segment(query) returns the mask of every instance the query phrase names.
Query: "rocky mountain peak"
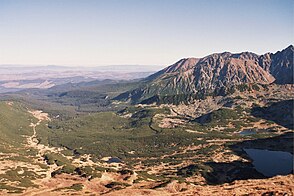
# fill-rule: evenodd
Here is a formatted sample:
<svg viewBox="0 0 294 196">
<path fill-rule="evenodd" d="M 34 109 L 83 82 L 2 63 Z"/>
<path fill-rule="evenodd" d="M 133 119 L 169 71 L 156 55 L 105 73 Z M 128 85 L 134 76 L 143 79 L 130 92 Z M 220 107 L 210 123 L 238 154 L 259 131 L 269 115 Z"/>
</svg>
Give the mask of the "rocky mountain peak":
<svg viewBox="0 0 294 196">
<path fill-rule="evenodd" d="M 175 97 L 173 99 L 178 99 L 176 97 L 187 98 L 188 96 L 202 94 L 218 94 L 219 92 L 223 92 L 242 84 L 269 84 L 275 82 L 278 84 L 284 84 L 293 83 L 293 53 L 294 49 L 292 45 L 283 50 L 275 53 L 267 53 L 263 55 L 259 55 L 249 52 L 245 52 L 234 54 L 228 52 L 211 54 L 203 58 L 188 58 L 182 59 L 170 66 L 152 75 L 145 79 L 145 83 L 139 88 L 129 92 L 124 93 L 121 97 L 137 101 L 148 100 L 155 96 L 157 101 L 161 95 L 163 97 Z"/>
<path fill-rule="evenodd" d="M 233 56 L 231 57 L 236 58 L 244 60 L 257 60 L 259 56 L 257 54 L 250 52 L 244 52 L 240 53 L 231 55 Z"/>
<path fill-rule="evenodd" d="M 167 68 L 164 69 L 165 73 L 168 73 L 182 71 L 186 71 L 192 68 L 196 65 L 199 60 L 199 58 L 186 58 L 179 60 L 179 61 L 172 65 L 167 67 Z"/>
</svg>

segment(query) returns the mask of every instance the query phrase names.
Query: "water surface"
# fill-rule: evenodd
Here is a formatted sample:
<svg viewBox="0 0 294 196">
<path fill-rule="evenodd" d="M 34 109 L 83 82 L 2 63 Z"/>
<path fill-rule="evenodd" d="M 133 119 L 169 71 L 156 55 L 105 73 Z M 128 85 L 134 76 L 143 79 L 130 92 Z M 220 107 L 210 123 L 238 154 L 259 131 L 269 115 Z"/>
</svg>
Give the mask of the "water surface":
<svg viewBox="0 0 294 196">
<path fill-rule="evenodd" d="M 239 133 L 241 135 L 245 136 L 249 135 L 253 135 L 256 134 L 256 131 L 249 129 L 245 130 L 244 130 Z"/>
<path fill-rule="evenodd" d="M 291 153 L 287 152 L 279 151 L 275 151 L 256 149 L 247 149 L 245 148 L 244 150 L 249 156 L 253 161 L 253 164 L 256 170 L 261 173 L 266 177 L 270 177 L 278 175 L 285 175 L 289 174 L 294 171 L 293 170 L 293 156 Z"/>
<path fill-rule="evenodd" d="M 122 162 L 119 158 L 115 157 L 111 157 L 113 158 L 108 158 L 110 159 L 106 162 L 109 163 L 121 163 Z"/>
</svg>

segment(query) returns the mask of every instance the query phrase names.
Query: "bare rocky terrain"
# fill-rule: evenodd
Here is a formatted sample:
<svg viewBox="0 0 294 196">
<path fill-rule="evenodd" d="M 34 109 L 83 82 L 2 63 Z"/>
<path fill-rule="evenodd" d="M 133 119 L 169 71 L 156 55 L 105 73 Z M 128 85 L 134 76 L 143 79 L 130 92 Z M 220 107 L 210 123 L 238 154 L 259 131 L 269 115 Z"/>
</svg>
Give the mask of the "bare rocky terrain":
<svg viewBox="0 0 294 196">
<path fill-rule="evenodd" d="M 116 99 L 121 100 L 128 100 L 136 103 L 140 102 L 145 103 L 168 103 L 177 104 L 181 102 L 188 102 L 196 98 L 202 98 L 208 95 L 219 95 L 223 96 L 244 88 L 244 84 L 270 84 L 274 82 L 278 84 L 293 84 L 293 58 L 294 48 L 291 44 L 290 46 L 281 51 L 274 53 L 268 53 L 263 55 L 259 55 L 249 52 L 245 52 L 234 54 L 228 52 L 212 54 L 199 59 L 193 58 L 182 59 L 166 68 L 150 76 L 145 79 L 145 84 L 135 89 L 119 95 Z"/>
</svg>

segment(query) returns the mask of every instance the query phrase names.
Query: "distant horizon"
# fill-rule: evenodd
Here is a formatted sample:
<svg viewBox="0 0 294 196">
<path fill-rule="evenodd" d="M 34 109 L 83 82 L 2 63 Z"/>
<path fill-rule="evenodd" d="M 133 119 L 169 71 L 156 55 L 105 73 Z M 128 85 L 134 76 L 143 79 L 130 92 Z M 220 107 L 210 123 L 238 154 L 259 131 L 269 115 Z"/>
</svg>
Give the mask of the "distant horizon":
<svg viewBox="0 0 294 196">
<path fill-rule="evenodd" d="M 203 58 L 203 57 L 216 53 L 211 53 L 201 57 L 183 57 L 169 64 L 165 65 L 158 65 L 152 64 L 154 65 L 148 64 L 126 64 L 100 65 L 74 65 L 50 64 L 0 64 L 0 67 L 10 67 L 8 66 L 17 67 L 47 67 L 51 66 L 62 67 L 71 68 L 69 67 L 79 68 L 83 68 L 81 67 L 88 68 L 96 68 L 103 67 L 122 66 L 130 66 L 128 67 L 141 66 L 152 67 L 163 68 L 177 62 L 179 60 L 187 58 Z M 293 46 L 292 42 L 291 44 L 289 44 L 283 48 L 275 51 L 268 51 L 260 54 L 250 51 L 242 51 L 238 52 L 226 51 L 215 52 L 217 53 L 221 53 L 228 52 L 234 54 L 236 54 L 244 52 L 250 52 L 254 53 L 258 55 L 262 55 L 266 53 L 275 53 L 283 50 L 287 48 L 288 47 Z"/>
<path fill-rule="evenodd" d="M 121 66 L 140 66 L 159 67 L 163 65 L 155 65 L 133 64 L 126 64 L 108 65 L 70 65 L 52 64 L 0 64 L 0 66 L 6 66 L 23 67 L 51 67 L 49 66 L 55 67 L 53 66 L 60 67 L 83 67 L 87 68 L 104 67 Z"/>
</svg>

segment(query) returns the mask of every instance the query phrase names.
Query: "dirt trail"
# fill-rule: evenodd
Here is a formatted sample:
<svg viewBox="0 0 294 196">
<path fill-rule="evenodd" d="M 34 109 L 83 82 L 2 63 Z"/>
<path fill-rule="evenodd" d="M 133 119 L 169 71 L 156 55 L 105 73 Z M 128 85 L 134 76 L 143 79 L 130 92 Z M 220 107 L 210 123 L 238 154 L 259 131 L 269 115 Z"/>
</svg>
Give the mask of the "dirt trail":
<svg viewBox="0 0 294 196">
<path fill-rule="evenodd" d="M 30 126 L 32 127 L 33 131 L 33 135 L 27 138 L 28 147 L 36 149 L 38 152 L 37 157 L 39 162 L 44 163 L 43 158 L 43 157 L 46 152 L 57 153 L 61 151 L 62 149 L 51 147 L 41 144 L 38 142 L 36 128 L 42 121 L 48 121 L 52 120 L 48 117 L 48 114 L 38 110 L 36 111 L 29 111 L 34 117 L 38 119 L 38 122 L 36 123 L 31 123 Z M 58 166 L 54 164 L 50 165 L 48 165 L 49 168 L 46 173 L 46 177 L 41 180 L 44 181 L 45 181 L 51 178 L 51 173 L 57 169 L 58 169 Z"/>
</svg>

